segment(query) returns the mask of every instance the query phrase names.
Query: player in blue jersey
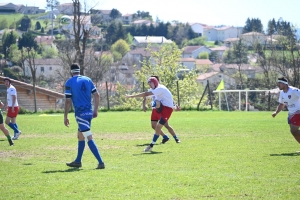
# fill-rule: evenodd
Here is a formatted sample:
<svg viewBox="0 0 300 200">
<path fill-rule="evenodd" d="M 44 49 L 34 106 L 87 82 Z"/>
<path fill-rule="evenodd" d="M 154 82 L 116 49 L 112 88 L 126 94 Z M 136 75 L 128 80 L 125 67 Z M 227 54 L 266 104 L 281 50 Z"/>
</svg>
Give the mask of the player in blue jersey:
<svg viewBox="0 0 300 200">
<path fill-rule="evenodd" d="M 104 163 L 102 159 L 99 151 L 93 139 L 92 134 L 90 129 L 91 123 L 92 118 L 96 118 L 98 115 L 98 108 L 100 100 L 99 94 L 91 79 L 88 77 L 80 75 L 80 69 L 79 64 L 75 63 L 71 65 L 71 70 L 72 78 L 66 81 L 65 86 L 65 99 L 64 122 L 65 126 L 69 127 L 68 113 L 73 102 L 75 113 L 75 118 L 78 125 L 78 151 L 76 159 L 72 162 L 66 164 L 70 167 L 82 167 L 81 161 L 83 153 L 85 146 L 85 139 L 91 151 L 94 155 L 98 161 L 98 165 L 95 169 L 104 169 L 105 167 Z M 93 95 L 94 109 L 93 111 L 92 104 L 92 97 Z"/>
</svg>

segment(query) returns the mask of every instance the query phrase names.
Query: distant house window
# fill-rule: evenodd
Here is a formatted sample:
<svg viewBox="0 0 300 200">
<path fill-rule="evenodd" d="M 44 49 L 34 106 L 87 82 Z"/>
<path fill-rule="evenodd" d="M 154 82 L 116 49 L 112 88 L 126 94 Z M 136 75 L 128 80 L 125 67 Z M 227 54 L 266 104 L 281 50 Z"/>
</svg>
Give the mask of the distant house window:
<svg viewBox="0 0 300 200">
<path fill-rule="evenodd" d="M 44 67 L 41 67 L 41 72 L 44 72 Z"/>
</svg>

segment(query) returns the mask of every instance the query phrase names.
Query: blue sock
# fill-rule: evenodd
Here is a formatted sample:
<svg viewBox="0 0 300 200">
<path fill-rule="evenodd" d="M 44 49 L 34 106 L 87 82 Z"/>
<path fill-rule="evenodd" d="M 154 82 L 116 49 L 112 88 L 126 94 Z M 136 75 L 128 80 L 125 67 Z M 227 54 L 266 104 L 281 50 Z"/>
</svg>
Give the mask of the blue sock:
<svg viewBox="0 0 300 200">
<path fill-rule="evenodd" d="M 152 144 L 155 144 L 156 142 L 159 137 L 159 135 L 154 134 L 152 142 Z"/>
<path fill-rule="evenodd" d="M 178 139 L 176 134 L 175 136 L 174 134 L 173 138 L 176 139 Z"/>
<path fill-rule="evenodd" d="M 100 165 L 101 164 L 103 163 L 102 159 L 100 155 L 100 153 L 94 141 L 93 140 L 89 140 L 88 143 L 88 145 L 90 149 L 98 161 Z"/>
<path fill-rule="evenodd" d="M 78 150 L 77 159 L 76 157 L 75 162 L 81 162 L 82 156 L 84 151 L 85 145 L 85 141 L 78 141 Z"/>
<path fill-rule="evenodd" d="M 8 125 L 11 129 L 13 129 L 16 134 L 18 131 L 15 127 L 15 125 L 10 122 Z"/>
<path fill-rule="evenodd" d="M 18 126 L 17 124 L 13 124 L 15 128 L 15 130 L 17 130 L 16 134 L 17 133 L 19 133 Z"/>
<path fill-rule="evenodd" d="M 163 136 L 164 139 L 168 139 L 169 137 L 166 135 Z"/>
</svg>

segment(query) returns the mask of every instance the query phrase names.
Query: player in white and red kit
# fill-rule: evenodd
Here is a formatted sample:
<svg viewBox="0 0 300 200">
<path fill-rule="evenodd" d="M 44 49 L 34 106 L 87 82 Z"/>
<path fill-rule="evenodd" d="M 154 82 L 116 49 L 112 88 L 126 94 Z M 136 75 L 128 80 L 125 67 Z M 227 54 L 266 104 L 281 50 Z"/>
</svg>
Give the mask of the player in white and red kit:
<svg viewBox="0 0 300 200">
<path fill-rule="evenodd" d="M 281 91 L 280 93 L 279 100 L 279 104 L 276 110 L 272 115 L 274 117 L 286 106 L 289 112 L 288 113 L 288 123 L 290 126 L 290 131 L 298 143 L 300 143 L 300 129 L 299 131 L 300 123 L 300 90 L 297 88 L 290 86 L 289 85 L 287 79 L 284 77 L 280 77 L 282 78 L 278 78 L 278 86 Z"/>
<path fill-rule="evenodd" d="M 156 99 L 156 111 L 160 114 L 160 118 L 155 128 L 155 133 L 152 140 L 151 144 L 144 149 L 145 153 L 146 152 L 152 151 L 152 149 L 158 138 L 161 132 L 162 127 L 167 123 L 170 118 L 173 111 L 173 106 L 174 108 L 173 101 L 173 97 L 171 93 L 165 86 L 160 84 L 158 88 L 158 81 L 155 77 L 151 77 L 147 80 L 149 85 L 153 90 L 134 95 L 127 95 L 126 98 L 142 97 L 145 98 L 145 97 L 154 95 Z"/>
</svg>

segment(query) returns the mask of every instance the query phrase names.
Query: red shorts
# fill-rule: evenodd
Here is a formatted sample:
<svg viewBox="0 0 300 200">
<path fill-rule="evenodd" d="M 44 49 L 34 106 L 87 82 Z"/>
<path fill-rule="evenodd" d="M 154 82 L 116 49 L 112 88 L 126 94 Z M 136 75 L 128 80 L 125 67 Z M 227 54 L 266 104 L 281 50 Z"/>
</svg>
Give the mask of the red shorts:
<svg viewBox="0 0 300 200">
<path fill-rule="evenodd" d="M 288 124 L 292 124 L 296 126 L 300 126 L 300 114 L 296 114 L 294 115 L 290 118 L 288 118 Z"/>
<path fill-rule="evenodd" d="M 160 117 L 161 117 L 161 113 L 158 113 L 155 108 L 153 109 L 152 110 L 151 117 L 151 121 L 159 121 Z"/>
<path fill-rule="evenodd" d="M 13 118 L 17 117 L 19 109 L 18 105 L 17 107 L 14 107 L 14 112 L 12 112 L 12 107 L 8 107 L 7 117 Z"/>
<path fill-rule="evenodd" d="M 173 108 L 168 107 L 164 106 L 161 113 L 160 114 L 161 117 L 160 122 L 162 122 L 166 123 L 169 119 L 170 118 L 173 111 Z"/>
</svg>

